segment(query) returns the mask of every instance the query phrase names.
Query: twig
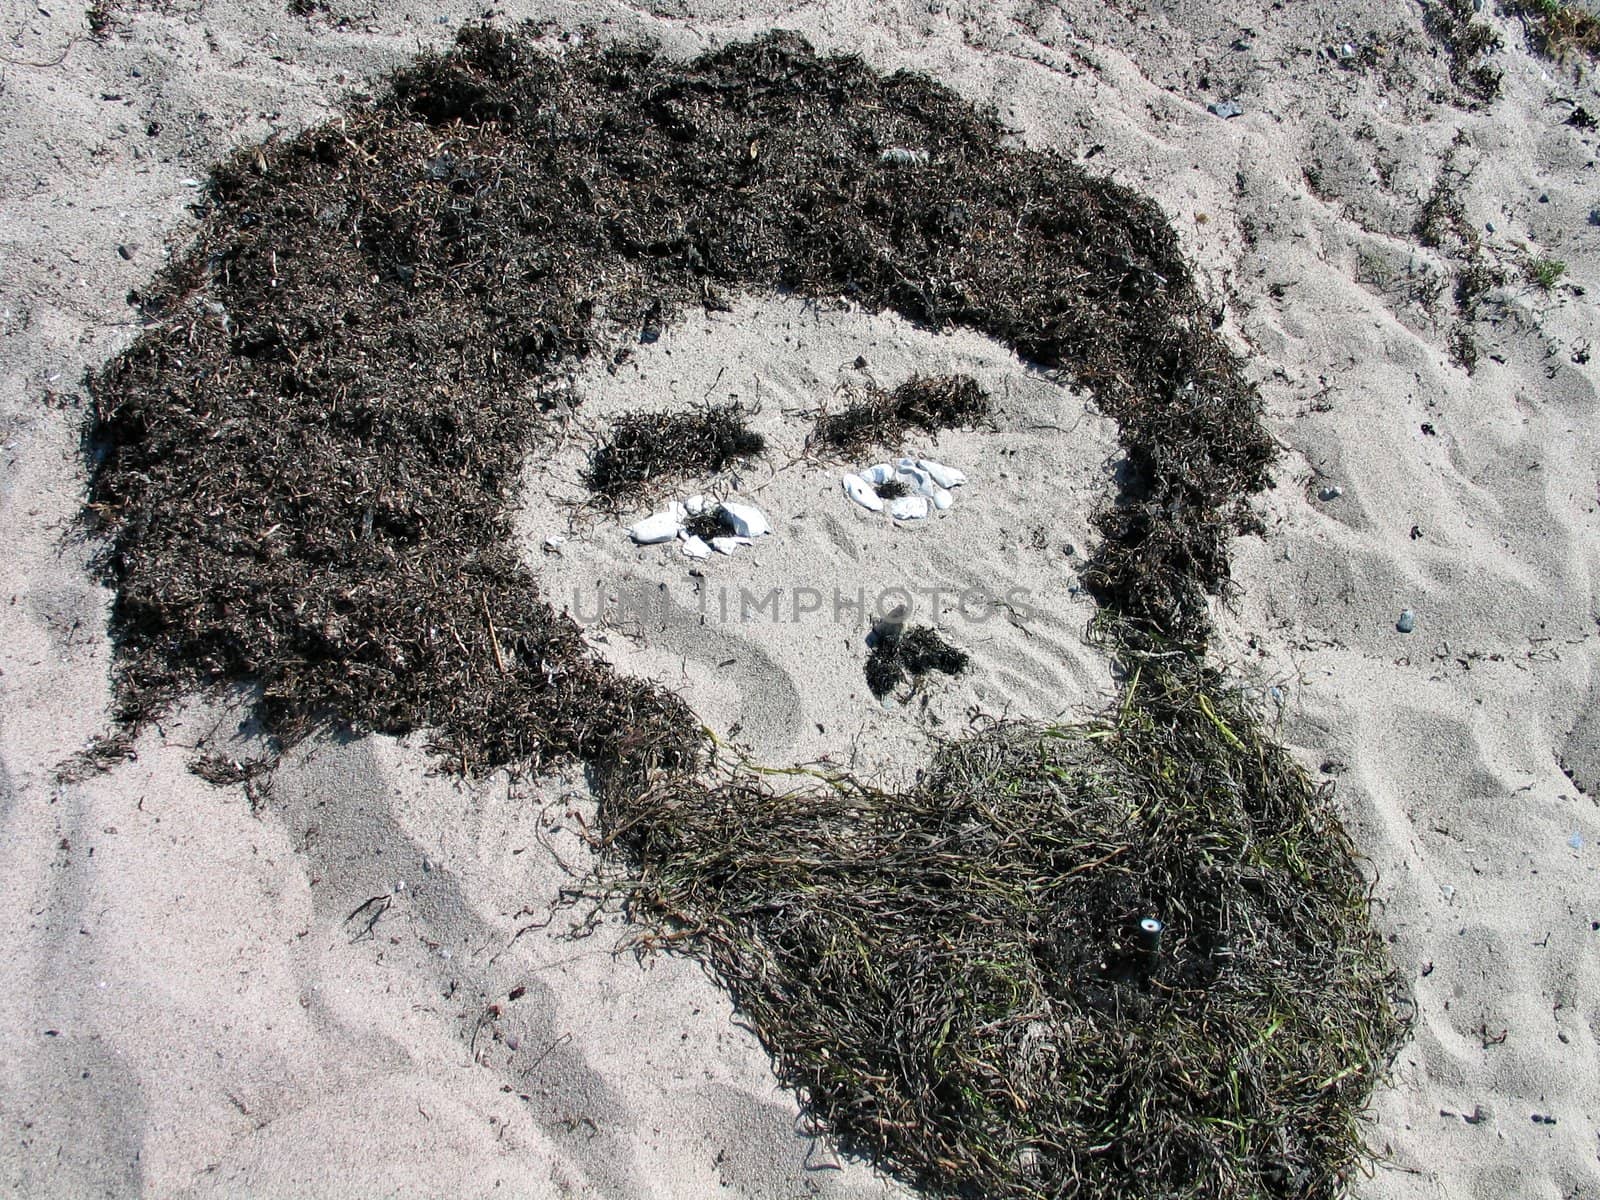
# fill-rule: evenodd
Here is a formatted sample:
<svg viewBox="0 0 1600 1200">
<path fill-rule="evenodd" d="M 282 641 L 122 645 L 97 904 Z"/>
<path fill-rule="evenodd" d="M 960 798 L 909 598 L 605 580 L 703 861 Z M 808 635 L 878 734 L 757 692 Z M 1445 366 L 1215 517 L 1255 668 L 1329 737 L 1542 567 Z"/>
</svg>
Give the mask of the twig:
<svg viewBox="0 0 1600 1200">
<path fill-rule="evenodd" d="M 484 616 L 488 630 L 494 659 L 500 674 L 507 674 L 507 669 L 490 612 L 487 599 L 487 593 L 481 595 Z"/>
</svg>

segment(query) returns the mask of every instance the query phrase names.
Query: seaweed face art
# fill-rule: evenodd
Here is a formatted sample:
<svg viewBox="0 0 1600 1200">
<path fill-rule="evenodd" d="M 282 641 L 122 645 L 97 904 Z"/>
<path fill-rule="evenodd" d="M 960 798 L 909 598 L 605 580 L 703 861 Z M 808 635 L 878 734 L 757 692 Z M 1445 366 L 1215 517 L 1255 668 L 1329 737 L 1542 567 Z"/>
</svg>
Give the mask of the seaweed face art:
<svg viewBox="0 0 1600 1200">
<path fill-rule="evenodd" d="M 94 378 L 92 511 L 105 541 L 120 724 L 134 731 L 183 696 L 246 680 L 259 687 L 262 723 L 285 746 L 322 724 L 388 733 L 425 729 L 442 761 L 466 773 L 583 761 L 599 796 L 601 842 L 647 945 L 670 943 L 709 964 L 760 1033 L 779 1075 L 840 1143 L 935 1194 L 1002 1196 L 1332 1196 L 1363 1152 L 1357 1119 L 1402 1034 L 1394 980 L 1367 913 L 1365 886 L 1331 807 L 1207 662 L 1207 596 L 1226 583 L 1228 540 L 1249 527 L 1248 498 L 1265 485 L 1272 450 L 1258 408 L 1156 205 L 1051 153 L 1007 146 L 998 123 L 923 76 L 882 74 L 777 34 L 681 63 L 638 49 L 544 51 L 522 35 L 480 29 L 397 74 L 385 94 L 289 141 L 241 151 L 215 170 L 194 247 L 138 297 L 148 328 Z M 1107 648 L 1127 669 L 1122 698 L 1102 720 L 1066 729 L 1001 723 L 946 745 L 911 791 L 890 793 L 840 775 L 785 790 L 712 762 L 702 730 L 680 697 L 599 663 L 516 552 L 509 513 L 523 463 L 550 435 L 546 386 L 624 327 L 647 335 L 689 308 L 782 291 L 979 331 L 1086 392 L 1117 422 L 1126 463 L 1086 573 Z M 706 410 L 697 427 L 704 467 L 762 451 L 731 410 Z M 623 492 L 647 476 L 650 428 L 595 467 Z"/>
</svg>

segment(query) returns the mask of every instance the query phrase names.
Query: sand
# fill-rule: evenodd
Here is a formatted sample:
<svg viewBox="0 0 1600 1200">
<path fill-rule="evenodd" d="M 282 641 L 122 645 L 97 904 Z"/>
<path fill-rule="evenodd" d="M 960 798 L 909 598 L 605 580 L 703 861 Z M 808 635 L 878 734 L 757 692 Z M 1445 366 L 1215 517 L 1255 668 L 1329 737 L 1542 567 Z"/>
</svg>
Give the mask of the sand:
<svg viewBox="0 0 1600 1200">
<path fill-rule="evenodd" d="M 549 905 L 585 864 L 582 780 L 462 783 L 437 772 L 417 739 L 322 740 L 296 749 L 265 788 L 213 788 L 188 772 L 198 747 L 245 754 L 255 742 L 246 705 L 194 704 L 139 739 L 137 761 L 72 785 L 55 768 L 106 726 L 109 604 L 72 524 L 84 493 L 82 373 L 136 334 L 124 297 L 188 237 L 195 183 L 229 147 L 306 128 L 423 45 L 442 45 L 479 6 L 344 4 L 309 22 L 266 3 L 117 4 L 104 41 L 89 40 L 81 7 L 11 5 L 0 24 L 0 821 L 0 1183 L 16 1195 L 876 1196 L 902 1191 L 810 1136 L 724 995 L 688 962 L 613 954 L 625 926 Z M 1354 0 L 1318 5 L 869 3 L 508 4 L 495 19 L 549 18 L 553 37 L 653 38 L 682 55 L 778 24 L 887 68 L 922 69 L 998 110 L 1022 141 L 1084 159 L 1163 205 L 1257 378 L 1283 451 L 1260 538 L 1240 539 L 1216 651 L 1279 717 L 1278 736 L 1327 779 L 1374 876 L 1375 915 L 1417 1000 L 1417 1031 L 1375 1099 L 1369 1138 L 1382 1159 L 1352 1190 L 1367 1197 L 1600 1197 L 1600 887 L 1600 635 L 1596 317 L 1600 254 L 1595 134 L 1566 123 L 1576 104 L 1600 113 L 1593 80 L 1529 56 L 1516 20 L 1499 16 L 1506 95 L 1487 109 L 1463 108 L 1415 7 Z M 825 758 L 891 779 L 977 712 L 1069 718 L 1114 694 L 1109 667 L 1084 640 L 1071 556 L 1115 460 L 1104 419 L 983 340 L 769 298 L 675 326 L 618 372 L 578 378 L 586 409 L 554 461 L 531 464 L 520 520 L 530 561 L 567 595 L 654 589 L 655 608 L 585 621 L 598 653 L 684 690 L 711 728 L 766 761 Z M 571 510 L 582 447 L 608 411 L 733 394 L 755 403 L 781 455 L 721 485 L 764 506 L 778 531 L 736 557 L 693 564 L 670 550 L 632 548 L 618 523 Z M 973 477 L 949 515 L 897 530 L 846 503 L 834 472 L 788 461 L 811 411 L 847 384 L 933 370 L 970 370 L 996 393 L 996 429 L 919 444 Z M 975 669 L 888 709 L 865 694 L 858 628 L 827 610 L 798 621 L 700 621 L 717 589 L 992 585 L 1028 590 L 1027 620 L 939 611 Z M 1454 259 L 1420 243 L 1415 221 L 1449 161 L 1470 223 L 1511 277 L 1481 308 L 1475 374 L 1450 363 Z M 1524 281 L 1519 264 L 1543 255 L 1567 266 L 1552 292 Z M 1244 114 L 1223 121 L 1205 106 L 1236 97 Z"/>
</svg>

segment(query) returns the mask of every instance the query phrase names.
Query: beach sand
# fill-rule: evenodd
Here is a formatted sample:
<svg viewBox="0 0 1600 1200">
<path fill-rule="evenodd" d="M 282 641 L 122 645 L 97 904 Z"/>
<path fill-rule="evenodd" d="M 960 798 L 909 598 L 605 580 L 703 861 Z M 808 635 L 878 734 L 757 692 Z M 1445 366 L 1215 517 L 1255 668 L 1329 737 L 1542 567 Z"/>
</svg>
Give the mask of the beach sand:
<svg viewBox="0 0 1600 1200">
<path fill-rule="evenodd" d="M 245 696 L 190 705 L 138 739 L 137 760 L 71 784 L 56 769 L 108 725 L 108 603 L 74 523 L 85 494 L 83 374 L 136 336 L 126 297 L 191 236 L 197 182 L 229 148 L 303 129 L 484 9 L 460 4 L 332 4 L 309 20 L 262 2 L 117 4 L 99 41 L 80 7 L 11 5 L 0 33 L 0 947 L 0 1186 L 17 1195 L 864 1197 L 904 1192 L 811 1136 L 726 996 L 689 961 L 618 954 L 620 918 L 550 906 L 588 865 L 582 776 L 464 782 L 440 771 L 418 738 L 315 739 L 255 786 L 211 787 L 187 769 L 201 748 L 242 756 L 259 747 Z M 1593 79 L 1531 55 L 1516 18 L 1485 14 L 1503 35 L 1504 97 L 1470 108 L 1414 4 L 1203 4 L 749 3 L 501 5 L 494 20 L 548 19 L 552 51 L 564 37 L 653 40 L 682 56 L 778 25 L 885 69 L 921 69 L 997 111 L 1023 144 L 1056 149 L 1158 200 L 1262 392 L 1283 455 L 1260 506 L 1266 532 L 1234 546 L 1235 593 L 1217 605 L 1216 655 L 1269 706 L 1281 741 L 1326 779 L 1374 879 L 1374 915 L 1416 1000 L 1416 1029 L 1374 1101 L 1369 1140 L 1382 1159 L 1352 1190 L 1365 1197 L 1600 1197 L 1600 494 L 1597 134 L 1568 122 L 1577 105 L 1600 114 Z M 549 593 L 577 612 L 598 595 L 652 598 L 584 621 L 597 654 L 683 691 L 713 731 L 764 762 L 826 759 L 888 781 L 907 776 L 976 713 L 1072 720 L 1116 695 L 1109 662 L 1082 637 L 1093 607 L 1074 589 L 1090 514 L 1115 470 L 1115 432 L 1091 407 L 973 334 L 938 335 L 847 309 L 752 297 L 727 314 L 687 317 L 613 374 L 597 368 L 572 381 L 584 401 L 558 454 L 530 465 L 517 527 Z M 771 460 L 718 484 L 763 506 L 776 532 L 735 556 L 694 564 L 671 549 L 632 547 L 618 518 L 573 510 L 584 449 L 609 412 L 733 397 L 758 408 Z M 841 386 L 949 370 L 975 374 L 996 396 L 995 429 L 915 443 L 971 476 L 948 515 L 899 530 L 847 503 L 834 471 L 798 459 L 807 410 L 839 402 Z M 830 595 L 910 586 L 1025 591 L 1024 614 L 940 600 L 940 619 L 973 668 L 891 708 L 870 698 L 859 670 L 864 630 Z M 1450 361 L 1461 252 L 1422 244 L 1418 214 L 1446 179 L 1487 261 L 1507 270 L 1470 325 L 1481 355 L 1471 375 Z M 828 597 L 799 620 L 721 620 L 718 598 L 745 589 Z M 1522 274 L 1540 257 L 1566 264 L 1549 291 Z M 1223 120 L 1206 105 L 1233 98 L 1243 114 Z"/>
</svg>

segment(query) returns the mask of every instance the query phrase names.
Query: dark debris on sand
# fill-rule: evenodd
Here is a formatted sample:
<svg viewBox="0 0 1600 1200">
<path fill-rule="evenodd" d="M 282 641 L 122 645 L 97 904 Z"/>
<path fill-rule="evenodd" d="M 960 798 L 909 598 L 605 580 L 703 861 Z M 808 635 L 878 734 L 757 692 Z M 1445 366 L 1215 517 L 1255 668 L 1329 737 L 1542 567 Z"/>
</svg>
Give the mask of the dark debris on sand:
<svg viewBox="0 0 1600 1200">
<path fill-rule="evenodd" d="M 734 535 L 735 529 L 728 515 L 720 504 L 707 504 L 701 511 L 685 518 L 682 523 L 684 528 L 688 534 L 708 542 L 713 538 Z"/>
<path fill-rule="evenodd" d="M 865 676 L 871 693 L 880 700 L 908 680 L 914 684 L 933 671 L 954 676 L 965 671 L 969 660 L 965 652 L 951 645 L 932 626 L 919 625 L 880 631 L 874 638 L 865 666 Z"/>
<path fill-rule="evenodd" d="M 1600 16 L 1580 0 L 1512 0 L 1504 9 L 1522 20 L 1531 42 L 1541 53 L 1558 62 L 1564 63 L 1579 57 L 1593 61 L 1600 58 Z"/>
<path fill-rule="evenodd" d="M 1451 81 L 1472 101 L 1483 103 L 1490 102 L 1501 96 L 1503 73 L 1485 60 L 1503 46 L 1502 39 L 1489 23 L 1481 19 L 1480 8 L 1473 0 L 1423 0 L 1423 23 L 1433 37 L 1442 44 L 1449 56 Z"/>
<path fill-rule="evenodd" d="M 1102 723 L 1069 729 L 1005 723 L 945 745 L 915 788 L 885 793 L 840 777 L 798 793 L 773 787 L 770 775 L 736 772 L 711 790 L 668 780 L 641 796 L 611 837 L 634 865 L 633 912 L 646 922 L 641 949 L 693 938 L 812 1115 L 847 1146 L 942 1197 L 1328 1200 L 1360 1157 L 1359 1111 L 1397 1045 L 1396 981 L 1367 915 L 1367 890 L 1328 802 L 1284 752 L 1264 743 L 1244 708 L 1157 669 L 1135 683 L 1136 699 Z M 1135 936 L 1143 916 L 1165 923 L 1158 955 L 1145 953 Z"/>
<path fill-rule="evenodd" d="M 709 405 L 681 412 L 639 412 L 624 414 L 612 423 L 608 436 L 592 453 L 584 478 L 585 485 L 600 498 L 613 504 L 645 494 L 650 484 L 714 475 L 764 452 L 766 439 L 748 427 L 748 414 L 737 401 L 724 405 Z"/>
<path fill-rule="evenodd" d="M 850 457 L 878 447 L 898 449 L 912 429 L 931 436 L 942 430 L 974 426 L 990 413 L 989 395 L 971 377 L 959 375 L 914 377 L 892 390 L 872 387 L 837 411 L 819 413 L 807 443 L 809 449 Z"/>
</svg>

